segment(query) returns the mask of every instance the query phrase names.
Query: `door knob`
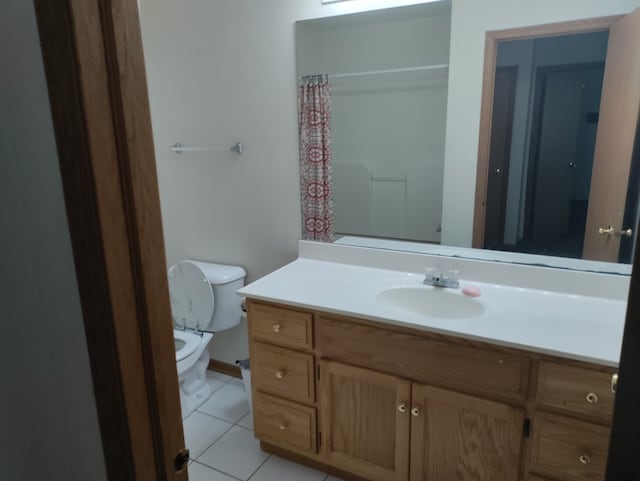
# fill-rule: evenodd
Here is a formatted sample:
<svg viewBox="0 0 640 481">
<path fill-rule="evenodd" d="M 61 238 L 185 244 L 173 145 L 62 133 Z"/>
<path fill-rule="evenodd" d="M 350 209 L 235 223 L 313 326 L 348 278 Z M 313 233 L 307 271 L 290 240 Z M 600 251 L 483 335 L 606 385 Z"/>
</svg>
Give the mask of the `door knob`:
<svg viewBox="0 0 640 481">
<path fill-rule="evenodd" d="M 596 393 L 591 392 L 589 393 L 588 393 L 586 397 L 586 401 L 591 404 L 594 404 L 598 402 L 598 397 Z"/>
<path fill-rule="evenodd" d="M 398 407 L 398 411 L 402 413 L 406 412 L 407 405 L 405 404 L 407 403 L 401 403 Z"/>
<path fill-rule="evenodd" d="M 602 227 L 598 228 L 598 233 L 602 235 L 606 235 L 611 236 L 615 231 L 613 227 L 611 226 L 607 226 L 609 227 Z"/>
<path fill-rule="evenodd" d="M 417 407 L 413 407 L 411 411 L 411 414 L 416 417 L 419 416 L 420 412 L 419 408 Z"/>
<path fill-rule="evenodd" d="M 500 168 L 495 168 L 497 169 L 493 169 L 492 174 L 494 176 L 499 176 L 503 173 L 502 172 Z"/>
<path fill-rule="evenodd" d="M 584 454 L 579 457 L 579 459 L 580 463 L 584 465 L 588 465 L 591 463 L 591 459 L 589 455 L 588 454 Z"/>
<path fill-rule="evenodd" d="M 274 323 L 272 327 L 274 332 L 279 333 L 281 329 L 281 325 L 277 323 Z"/>
<path fill-rule="evenodd" d="M 633 230 L 630 228 L 616 232 L 615 235 L 618 237 L 624 237 L 622 236 L 628 237 L 632 237 L 633 233 Z"/>
<path fill-rule="evenodd" d="M 285 375 L 286 371 L 283 369 L 281 369 L 276 371 L 275 376 L 278 379 L 283 379 Z"/>
<path fill-rule="evenodd" d="M 577 163 L 575 162 L 569 162 L 568 165 L 569 167 L 574 169 L 577 168 Z"/>
</svg>

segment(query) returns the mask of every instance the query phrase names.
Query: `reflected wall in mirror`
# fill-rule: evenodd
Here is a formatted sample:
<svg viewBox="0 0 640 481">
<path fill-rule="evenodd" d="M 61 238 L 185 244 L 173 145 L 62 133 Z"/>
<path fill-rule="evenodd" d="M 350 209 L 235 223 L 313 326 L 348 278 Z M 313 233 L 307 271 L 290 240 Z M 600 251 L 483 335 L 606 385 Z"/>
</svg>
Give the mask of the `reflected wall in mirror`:
<svg viewBox="0 0 640 481">
<path fill-rule="evenodd" d="M 493 72 L 493 82 L 485 85 L 485 95 L 492 95 L 491 117 L 482 119 L 490 122 L 490 129 L 481 143 L 489 146 L 487 165 L 481 149 L 478 172 L 485 172 L 486 184 L 478 186 L 476 224 L 483 220 L 485 225 L 477 225 L 475 244 L 488 249 L 629 263 L 635 234 L 638 199 L 636 189 L 627 187 L 638 184 L 637 169 L 631 168 L 640 96 L 640 77 L 633 75 L 640 33 L 639 14 L 601 19 L 599 26 L 577 22 L 544 27 L 543 36 L 536 36 L 538 27 L 489 34 L 488 46 L 495 40 L 495 55 L 487 55 L 487 69 Z M 567 35 L 551 35 L 565 30 L 577 31 Z"/>
<path fill-rule="evenodd" d="M 331 148 L 333 169 L 334 221 L 335 233 L 400 239 L 439 243 L 441 221 L 450 26 L 450 2 L 436 2 L 422 5 L 306 21 L 296 23 L 297 67 L 299 77 L 328 74 L 331 87 Z"/>
<path fill-rule="evenodd" d="M 453 5 L 444 1 L 296 22 L 296 52 L 298 80 L 307 75 L 327 74 L 332 88 L 331 139 L 336 242 L 385 248 L 452 255 L 510 262 L 544 264 L 567 268 L 628 273 L 629 266 L 583 261 L 577 253 L 585 239 L 574 238 L 564 244 L 579 246 L 573 251 L 541 244 L 535 249 L 518 249 L 530 236 L 540 242 L 552 231 L 542 215 L 535 225 L 530 217 L 532 190 L 548 193 L 558 178 L 552 171 L 529 172 L 537 163 L 527 163 L 528 149 L 540 142 L 528 138 L 533 132 L 539 139 L 540 127 L 553 130 L 544 120 L 544 96 L 540 94 L 570 75 L 553 72 L 554 61 L 533 65 L 532 52 L 546 49 L 556 55 L 562 49 L 552 46 L 553 37 L 566 43 L 565 35 L 581 32 L 590 32 L 593 43 L 584 47 L 576 74 L 573 83 L 585 82 L 589 102 L 580 103 L 582 124 L 578 125 L 577 158 L 586 160 L 595 140 L 584 136 L 602 125 L 604 112 L 599 107 L 596 92 L 606 59 L 608 26 L 639 5 L 639 0 L 625 0 L 615 5 L 568 0 L 560 9 L 540 11 L 534 4 L 518 3 L 490 15 L 477 3 L 465 0 Z M 504 113 L 513 116 L 511 130 L 504 128 L 502 150 L 507 158 L 514 149 L 519 151 L 520 165 L 504 172 L 499 210 L 490 212 L 493 240 L 486 242 L 484 236 L 488 174 L 488 159 L 494 80 L 512 86 L 502 105 Z M 574 233 L 588 223 L 584 198 L 594 190 L 589 181 L 589 160 L 571 163 L 576 174 L 563 213 L 570 219 L 567 229 Z M 610 245 L 619 244 L 615 257 L 606 260 L 629 262 L 633 239 L 625 234 L 635 230 L 638 202 L 630 202 L 618 221 L 600 225 L 608 230 L 598 238 Z M 606 190 L 637 197 L 637 190 L 627 171 L 614 182 L 609 181 Z M 503 46 L 507 59 L 495 64 L 498 40 L 514 40 L 528 37 L 527 47 Z M 636 122 L 617 115 L 616 130 L 635 133 Z M 627 98 L 627 93 L 617 96 L 625 102 L 624 112 L 637 108 L 636 93 Z M 640 70 L 637 55 L 629 54 L 628 72 L 636 76 Z M 493 66 L 482 69 L 483 60 L 491 57 L 483 41 L 494 49 Z M 550 196 L 536 196 L 539 212 L 545 200 L 555 207 Z M 529 49 L 524 58 L 509 63 L 508 55 L 517 56 Z M 513 33 L 526 26 L 532 33 L 525 35 Z M 489 95 L 481 95 L 489 77 Z M 485 151 L 485 164 L 476 154 Z M 528 79 L 529 91 L 519 84 Z M 490 36 L 507 32 L 506 37 Z M 521 254 L 518 250 L 542 255 Z M 567 29 L 556 31 L 562 23 Z M 593 255 L 584 258 L 606 259 Z M 501 70 L 496 80 L 496 66 Z"/>
</svg>

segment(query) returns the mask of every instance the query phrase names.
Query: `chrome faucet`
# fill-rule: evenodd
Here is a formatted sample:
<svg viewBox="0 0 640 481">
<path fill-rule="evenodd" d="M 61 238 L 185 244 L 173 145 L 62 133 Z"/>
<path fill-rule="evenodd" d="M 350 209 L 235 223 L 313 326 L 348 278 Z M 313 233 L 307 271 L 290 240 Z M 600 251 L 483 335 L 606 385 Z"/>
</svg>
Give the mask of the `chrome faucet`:
<svg viewBox="0 0 640 481">
<path fill-rule="evenodd" d="M 435 268 L 431 267 L 425 270 L 425 278 L 423 284 L 432 286 L 436 287 L 455 288 L 459 288 L 459 284 L 458 275 L 460 273 L 456 270 L 450 270 L 446 275 L 442 272 L 438 272 Z"/>
</svg>

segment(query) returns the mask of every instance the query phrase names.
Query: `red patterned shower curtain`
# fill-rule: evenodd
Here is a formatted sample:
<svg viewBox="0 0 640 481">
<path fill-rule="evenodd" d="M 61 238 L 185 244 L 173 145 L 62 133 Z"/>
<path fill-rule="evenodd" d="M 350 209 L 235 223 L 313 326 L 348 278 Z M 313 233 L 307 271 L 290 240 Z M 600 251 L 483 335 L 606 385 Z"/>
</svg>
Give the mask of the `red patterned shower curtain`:
<svg viewBox="0 0 640 481">
<path fill-rule="evenodd" d="M 299 146 L 301 185 L 302 223 L 302 239 L 309 240 L 331 242 L 333 238 L 333 200 L 330 131 L 331 104 L 329 83 L 326 75 L 316 75 L 302 78 L 298 91 L 299 113 Z"/>
</svg>

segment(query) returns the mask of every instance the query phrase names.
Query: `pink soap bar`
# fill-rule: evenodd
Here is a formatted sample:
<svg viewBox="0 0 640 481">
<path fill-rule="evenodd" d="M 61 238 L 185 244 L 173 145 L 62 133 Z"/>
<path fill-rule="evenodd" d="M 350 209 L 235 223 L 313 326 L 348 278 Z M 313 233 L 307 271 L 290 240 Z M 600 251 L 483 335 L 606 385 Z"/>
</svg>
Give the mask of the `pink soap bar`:
<svg viewBox="0 0 640 481">
<path fill-rule="evenodd" d="M 472 297 L 477 297 L 481 296 L 481 292 L 479 288 L 475 286 L 467 286 L 462 289 L 462 293 L 467 296 Z"/>
</svg>

